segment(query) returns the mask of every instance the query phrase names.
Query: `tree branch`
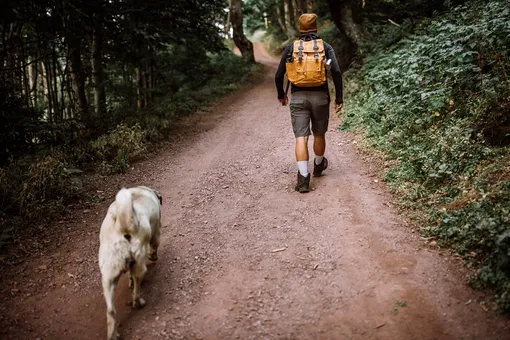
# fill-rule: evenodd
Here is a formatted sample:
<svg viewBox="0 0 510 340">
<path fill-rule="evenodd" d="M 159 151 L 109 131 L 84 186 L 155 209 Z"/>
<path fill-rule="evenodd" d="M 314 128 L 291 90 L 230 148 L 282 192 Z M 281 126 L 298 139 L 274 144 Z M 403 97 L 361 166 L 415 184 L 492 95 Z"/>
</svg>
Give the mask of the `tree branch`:
<svg viewBox="0 0 510 340">
<path fill-rule="evenodd" d="M 147 9 L 147 7 L 142 7 L 144 8 L 136 9 L 127 9 L 120 12 L 122 14 L 130 13 L 135 12 L 139 12 L 143 11 Z"/>
<path fill-rule="evenodd" d="M 398 27 L 401 27 L 401 25 L 397 23 L 390 19 L 388 19 L 388 22 Z"/>
<path fill-rule="evenodd" d="M 30 62 L 18 67 L 4 69 L 0 69 L 0 72 L 15 71 L 13 70 L 23 69 L 30 65 L 39 61 L 51 55 L 50 53 L 49 53 L 31 61 Z"/>
</svg>

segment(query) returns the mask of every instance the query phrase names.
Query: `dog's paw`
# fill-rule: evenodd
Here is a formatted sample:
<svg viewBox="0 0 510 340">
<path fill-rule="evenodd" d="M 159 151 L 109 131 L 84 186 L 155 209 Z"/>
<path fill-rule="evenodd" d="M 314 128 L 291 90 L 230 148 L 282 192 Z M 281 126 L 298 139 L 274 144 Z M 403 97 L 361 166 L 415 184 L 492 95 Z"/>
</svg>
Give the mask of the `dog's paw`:
<svg viewBox="0 0 510 340">
<path fill-rule="evenodd" d="M 137 298 L 133 300 L 133 305 L 132 303 L 133 308 L 137 309 L 141 309 L 142 308 L 146 305 L 146 301 L 144 299 L 140 298 Z"/>
<path fill-rule="evenodd" d="M 118 332 L 114 332 L 108 339 L 109 340 L 122 340 L 122 338 Z"/>
<path fill-rule="evenodd" d="M 158 260 L 158 256 L 156 251 L 151 251 L 148 257 L 149 260 L 154 262 Z"/>
</svg>

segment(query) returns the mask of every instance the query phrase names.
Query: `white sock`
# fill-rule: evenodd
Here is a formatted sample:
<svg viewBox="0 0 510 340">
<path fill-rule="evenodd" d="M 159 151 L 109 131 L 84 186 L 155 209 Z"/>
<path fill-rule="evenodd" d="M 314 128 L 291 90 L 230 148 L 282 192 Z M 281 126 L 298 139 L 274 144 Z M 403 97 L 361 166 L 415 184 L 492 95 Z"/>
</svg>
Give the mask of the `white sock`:
<svg viewBox="0 0 510 340">
<path fill-rule="evenodd" d="M 306 177 L 308 174 L 308 161 L 297 161 L 297 164 L 299 172 L 302 176 Z"/>
<path fill-rule="evenodd" d="M 315 164 L 317 165 L 321 164 L 321 163 L 323 160 L 324 156 L 317 156 L 316 154 L 315 159 Z"/>
</svg>

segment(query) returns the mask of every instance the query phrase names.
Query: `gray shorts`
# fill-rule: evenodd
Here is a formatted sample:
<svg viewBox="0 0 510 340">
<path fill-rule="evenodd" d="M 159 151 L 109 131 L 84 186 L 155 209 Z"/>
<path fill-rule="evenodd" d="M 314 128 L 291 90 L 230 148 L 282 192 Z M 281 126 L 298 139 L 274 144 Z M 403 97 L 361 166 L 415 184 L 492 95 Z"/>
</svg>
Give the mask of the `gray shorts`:
<svg viewBox="0 0 510 340">
<path fill-rule="evenodd" d="M 327 91 L 304 91 L 295 91 L 292 95 L 290 105 L 291 120 L 295 137 L 310 136 L 312 131 L 314 135 L 323 136 L 327 132 L 329 120 L 329 95 Z"/>
</svg>

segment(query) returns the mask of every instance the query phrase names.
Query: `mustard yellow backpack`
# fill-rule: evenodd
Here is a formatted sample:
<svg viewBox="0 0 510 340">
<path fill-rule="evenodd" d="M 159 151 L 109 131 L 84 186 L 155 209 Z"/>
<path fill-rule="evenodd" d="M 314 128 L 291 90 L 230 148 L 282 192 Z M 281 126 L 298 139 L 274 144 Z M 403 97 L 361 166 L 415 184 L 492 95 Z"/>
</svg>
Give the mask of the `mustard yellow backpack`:
<svg viewBox="0 0 510 340">
<path fill-rule="evenodd" d="M 323 85 L 326 81 L 325 54 L 324 43 L 322 39 L 314 39 L 309 41 L 297 40 L 294 42 L 292 55 L 287 57 L 286 62 L 286 69 L 288 80 L 296 86 L 305 87 L 315 87 Z"/>
</svg>

